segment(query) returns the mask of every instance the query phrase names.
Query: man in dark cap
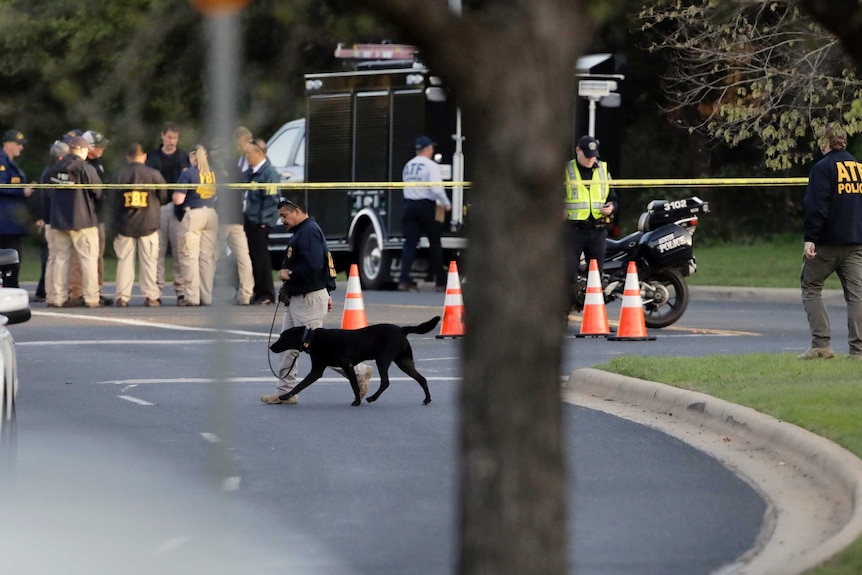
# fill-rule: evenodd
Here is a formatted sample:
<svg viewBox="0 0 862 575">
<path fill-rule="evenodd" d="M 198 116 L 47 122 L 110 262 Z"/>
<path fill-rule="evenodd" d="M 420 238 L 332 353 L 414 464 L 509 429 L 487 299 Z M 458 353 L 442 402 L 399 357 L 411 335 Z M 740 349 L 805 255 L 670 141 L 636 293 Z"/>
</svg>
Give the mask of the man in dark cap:
<svg viewBox="0 0 862 575">
<path fill-rule="evenodd" d="M 69 263 L 72 253 L 76 253 L 81 261 L 82 269 L 83 298 L 85 307 L 100 307 L 105 304 L 100 301 L 98 279 L 98 223 L 94 201 L 103 194 L 100 188 L 72 187 L 68 184 L 100 185 L 101 181 L 95 169 L 86 160 L 90 144 L 82 137 L 73 137 L 69 143 L 69 154 L 49 167 L 45 175 L 47 180 L 56 185 L 51 195 L 51 207 L 49 224 L 52 230 L 55 252 L 53 283 L 47 298 L 56 305 L 64 305 L 67 300 Z"/>
<path fill-rule="evenodd" d="M 566 164 L 566 201 L 565 205 L 567 245 L 567 252 L 566 256 L 568 281 L 574 286 L 582 253 L 589 267 L 589 261 L 596 259 L 601 274 L 606 253 L 605 242 L 608 234 L 607 230 L 612 216 L 617 211 L 618 205 L 616 194 L 609 186 L 610 176 L 606 163 L 599 160 L 599 141 L 592 136 L 586 135 L 578 139 L 576 147 L 576 158 Z M 571 302 L 574 306 L 574 289 Z"/>
<path fill-rule="evenodd" d="M 28 234 L 27 222 L 29 219 L 26 199 L 33 194 L 34 188 L 25 185 L 26 178 L 24 173 L 15 160 L 22 152 L 28 141 L 20 131 L 12 129 L 5 132 L 2 138 L 2 149 L 0 149 L 0 184 L 6 184 L 14 187 L 0 187 L 0 248 L 9 248 L 17 250 L 20 258 L 21 248 L 21 238 Z M 18 287 L 18 269 L 2 282 L 5 287 Z"/>
<path fill-rule="evenodd" d="M 401 260 L 401 273 L 398 287 L 399 291 L 417 291 L 418 288 L 410 276 L 418 243 L 422 235 L 427 236 L 429 243 L 429 268 L 436 281 L 436 291 L 446 291 L 447 272 L 442 263 L 441 230 L 435 218 L 438 208 L 447 211 L 451 210 L 451 203 L 441 184 L 442 177 L 439 165 L 432 159 L 436 143 L 427 136 L 420 136 L 415 143 L 416 156 L 407 162 L 403 169 L 402 178 L 405 183 L 421 184 L 413 186 L 405 186 L 403 191 L 405 202 L 401 221 L 404 238 Z M 429 185 L 420 185 L 424 182 Z"/>
</svg>

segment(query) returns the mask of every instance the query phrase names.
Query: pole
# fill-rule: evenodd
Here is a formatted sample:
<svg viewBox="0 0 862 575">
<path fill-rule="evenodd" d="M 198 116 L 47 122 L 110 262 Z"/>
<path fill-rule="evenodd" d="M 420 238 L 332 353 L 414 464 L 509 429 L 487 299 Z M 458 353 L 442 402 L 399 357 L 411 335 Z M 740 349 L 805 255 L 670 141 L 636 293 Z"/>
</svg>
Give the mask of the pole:
<svg viewBox="0 0 862 575">
<path fill-rule="evenodd" d="M 595 138 L 595 126 L 596 104 L 596 99 L 590 97 L 589 102 L 589 118 L 588 135 Z"/>
<path fill-rule="evenodd" d="M 452 177 L 455 182 L 464 182 L 464 164 L 463 143 L 461 109 L 457 106 L 456 115 L 456 133 L 452 136 L 455 141 L 455 150 L 453 154 L 453 170 Z M 457 229 L 463 222 L 463 217 L 464 195 L 463 186 L 459 185 L 453 187 L 452 210 L 450 221 L 452 231 L 457 231 Z M 449 7 L 450 13 L 457 17 L 461 17 L 462 11 L 461 0 L 449 0 Z"/>
</svg>

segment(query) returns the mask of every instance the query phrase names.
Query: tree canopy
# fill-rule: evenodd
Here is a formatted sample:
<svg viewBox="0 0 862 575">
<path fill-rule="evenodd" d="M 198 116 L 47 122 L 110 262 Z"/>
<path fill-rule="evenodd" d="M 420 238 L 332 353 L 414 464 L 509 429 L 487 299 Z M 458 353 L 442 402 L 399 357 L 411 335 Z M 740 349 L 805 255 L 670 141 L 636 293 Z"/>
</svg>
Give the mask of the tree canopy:
<svg viewBox="0 0 862 575">
<path fill-rule="evenodd" d="M 816 133 L 828 122 L 837 120 L 846 124 L 851 134 L 862 131 L 862 83 L 852 62 L 835 36 L 802 11 L 797 0 L 695 0 L 685 3 L 667 0 L 644 6 L 639 15 L 643 30 L 649 33 L 649 50 L 668 52 L 668 66 L 661 75 L 667 103 L 664 107 L 669 118 L 677 124 L 734 147 L 751 140 L 763 149 L 766 166 L 779 170 L 810 162 L 816 149 Z"/>
<path fill-rule="evenodd" d="M 0 0 L 0 46 L 5 56 L 0 72 L 3 97 L 0 101 L 0 126 L 20 128 L 34 144 L 48 144 L 71 128 L 100 130 L 119 143 L 137 141 L 155 145 L 161 124 L 167 120 L 177 121 L 183 127 L 183 140 L 190 143 L 202 127 L 206 98 L 204 82 L 205 50 L 201 16 L 187 2 L 171 0 L 118 0 L 90 3 L 60 0 L 51 3 L 22 0 Z M 240 120 L 257 133 L 270 135 L 279 124 L 302 114 L 302 74 L 308 70 L 330 65 L 336 42 L 373 41 L 389 37 L 389 32 L 365 12 L 358 11 L 349 0 L 279 2 L 275 0 L 255 0 L 242 13 Z M 24 161 L 34 161 L 35 154 L 25 154 Z"/>
</svg>

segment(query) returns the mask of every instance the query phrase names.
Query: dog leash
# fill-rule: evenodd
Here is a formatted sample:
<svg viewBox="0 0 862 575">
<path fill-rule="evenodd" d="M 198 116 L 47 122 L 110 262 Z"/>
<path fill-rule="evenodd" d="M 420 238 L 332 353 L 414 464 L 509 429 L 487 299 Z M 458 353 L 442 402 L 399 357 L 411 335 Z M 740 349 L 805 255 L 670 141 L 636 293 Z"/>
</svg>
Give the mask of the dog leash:
<svg viewBox="0 0 862 575">
<path fill-rule="evenodd" d="M 272 322 L 270 329 L 267 345 L 267 359 L 270 370 L 276 379 L 280 377 L 275 371 L 272 365 L 271 358 L 272 354 L 270 348 L 272 341 L 271 341 L 275 323 L 278 315 L 278 310 L 281 304 L 280 299 L 277 299 Z M 291 366 L 288 371 L 292 370 L 300 354 L 297 354 Z"/>
<path fill-rule="evenodd" d="M 280 299 L 276 304 L 267 342 L 267 358 L 269 367 L 272 374 L 278 379 L 280 377 L 275 371 L 270 360 L 272 355 L 270 348 L 272 344 L 271 338 L 274 330 L 274 326 L 278 313 L 278 309 L 281 303 Z M 308 352 L 310 348 L 313 330 L 305 326 L 303 334 L 301 350 L 298 350 L 290 367 L 287 371 L 289 373 L 295 365 L 301 352 L 304 351 Z"/>
</svg>

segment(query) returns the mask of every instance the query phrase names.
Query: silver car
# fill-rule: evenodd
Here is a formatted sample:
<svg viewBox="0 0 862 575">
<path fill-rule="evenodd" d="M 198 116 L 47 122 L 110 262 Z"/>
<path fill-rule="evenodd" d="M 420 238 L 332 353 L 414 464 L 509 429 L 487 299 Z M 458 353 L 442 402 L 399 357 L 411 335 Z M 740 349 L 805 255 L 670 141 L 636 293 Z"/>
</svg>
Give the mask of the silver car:
<svg viewBox="0 0 862 575">
<path fill-rule="evenodd" d="M 2 374 L 2 393 L 0 393 L 0 450 L 4 449 L 7 443 L 14 440 L 15 402 L 18 386 L 18 378 L 17 363 L 14 340 L 6 326 L 27 321 L 31 318 L 28 292 L 24 289 L 2 287 L 2 279 L 19 266 L 19 257 L 16 250 L 0 249 L 0 374 Z"/>
</svg>

